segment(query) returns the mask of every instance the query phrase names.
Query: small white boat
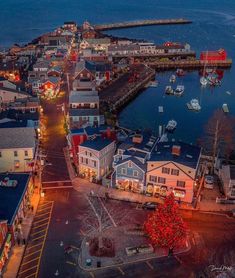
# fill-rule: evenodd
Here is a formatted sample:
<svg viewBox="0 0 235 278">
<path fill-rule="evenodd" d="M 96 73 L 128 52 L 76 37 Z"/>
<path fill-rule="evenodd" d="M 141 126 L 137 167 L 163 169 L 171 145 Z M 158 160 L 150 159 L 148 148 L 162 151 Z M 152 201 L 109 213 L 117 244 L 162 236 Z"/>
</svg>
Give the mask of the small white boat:
<svg viewBox="0 0 235 278">
<path fill-rule="evenodd" d="M 178 96 L 182 96 L 184 92 L 184 88 L 185 89 L 183 85 L 178 85 L 174 91 L 174 95 Z"/>
<path fill-rule="evenodd" d="M 200 83 L 202 86 L 206 86 L 208 83 L 207 77 L 206 79 L 204 76 L 200 78 Z"/>
<path fill-rule="evenodd" d="M 198 111 L 202 110 L 201 109 L 201 107 L 198 100 L 196 99 L 192 99 L 188 104 L 187 102 L 187 106 L 189 110 Z"/>
<path fill-rule="evenodd" d="M 231 95 L 231 92 L 230 91 L 226 91 L 226 94 Z"/>
<path fill-rule="evenodd" d="M 221 85 L 221 81 L 215 76 L 212 74 L 211 76 L 210 74 L 207 78 L 208 83 L 212 86 L 220 86 Z"/>
<path fill-rule="evenodd" d="M 161 113 L 165 112 L 164 111 L 163 108 L 163 106 L 159 106 L 158 108 L 158 112 Z"/>
<path fill-rule="evenodd" d="M 149 87 L 157 87 L 158 85 L 158 81 L 156 80 L 155 81 L 151 81 L 149 84 Z"/>
<path fill-rule="evenodd" d="M 227 104 L 225 102 L 222 106 L 222 109 L 224 113 L 229 113 L 229 109 Z"/>
<path fill-rule="evenodd" d="M 165 93 L 169 95 L 173 95 L 174 93 L 174 91 L 172 87 L 170 86 L 166 86 L 165 91 Z"/>
<path fill-rule="evenodd" d="M 176 81 L 176 77 L 173 73 L 173 76 L 172 74 L 169 80 L 169 82 L 174 83 Z"/>
<path fill-rule="evenodd" d="M 170 132 L 174 131 L 177 125 L 177 122 L 176 121 L 172 119 L 172 120 L 169 121 L 166 127 L 166 130 Z"/>
</svg>

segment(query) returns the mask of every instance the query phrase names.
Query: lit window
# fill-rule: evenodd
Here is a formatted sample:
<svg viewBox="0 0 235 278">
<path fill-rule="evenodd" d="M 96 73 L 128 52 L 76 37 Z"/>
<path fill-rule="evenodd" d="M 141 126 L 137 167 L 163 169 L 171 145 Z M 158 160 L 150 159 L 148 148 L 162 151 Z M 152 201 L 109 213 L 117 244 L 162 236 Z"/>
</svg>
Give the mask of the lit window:
<svg viewBox="0 0 235 278">
<path fill-rule="evenodd" d="M 166 183 L 166 179 L 162 177 L 158 177 L 158 183 L 165 184 Z"/>
<path fill-rule="evenodd" d="M 20 168 L 20 164 L 19 160 L 15 160 L 14 162 L 14 166 L 16 170 L 17 169 Z"/>
<path fill-rule="evenodd" d="M 121 171 L 122 174 L 125 175 L 126 175 L 127 171 L 126 172 L 126 168 L 122 168 Z"/>
<path fill-rule="evenodd" d="M 185 181 L 177 181 L 177 187 L 180 187 L 185 188 Z"/>
<path fill-rule="evenodd" d="M 16 151 L 14 151 L 14 157 L 17 157 L 18 156 L 18 152 Z"/>
<path fill-rule="evenodd" d="M 171 175 L 174 175 L 179 176 L 179 170 L 177 169 L 171 169 Z"/>
<path fill-rule="evenodd" d="M 157 176 L 153 176 L 151 175 L 150 174 L 149 181 L 154 182 L 156 183 L 157 181 Z"/>
<path fill-rule="evenodd" d="M 26 149 L 24 152 L 25 156 L 28 156 L 28 151 Z"/>
<path fill-rule="evenodd" d="M 128 167 L 131 168 L 132 168 L 132 162 L 130 160 L 128 163 Z"/>
<path fill-rule="evenodd" d="M 2 152 L 0 152 L 0 157 L 2 157 Z"/>
<path fill-rule="evenodd" d="M 162 173 L 166 174 L 170 174 L 170 168 L 163 167 L 162 169 Z"/>
<path fill-rule="evenodd" d="M 134 177 L 138 177 L 138 172 L 139 171 L 135 170 L 134 169 L 133 174 Z"/>
</svg>

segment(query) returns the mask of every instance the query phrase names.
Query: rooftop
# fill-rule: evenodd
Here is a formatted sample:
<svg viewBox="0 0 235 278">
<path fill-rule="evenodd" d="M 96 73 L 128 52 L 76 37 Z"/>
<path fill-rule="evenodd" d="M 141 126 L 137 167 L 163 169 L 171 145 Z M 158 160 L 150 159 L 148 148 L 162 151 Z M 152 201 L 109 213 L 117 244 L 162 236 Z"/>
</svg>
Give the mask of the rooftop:
<svg viewBox="0 0 235 278">
<path fill-rule="evenodd" d="M 95 91 L 85 91 L 79 92 L 81 91 L 75 92 L 77 91 L 72 91 L 69 97 L 69 103 L 98 103 L 99 101 L 99 97 L 97 92 Z"/>
<path fill-rule="evenodd" d="M 99 116 L 99 109 L 69 109 L 69 116 Z"/>
<path fill-rule="evenodd" d="M 30 127 L 20 127 L 16 128 L 4 128 L 0 129 L 0 139 L 1 137 L 0 144 L 0 149 L 4 149 L 23 148 L 34 148 L 36 143 L 35 142 L 35 129 Z"/>
<path fill-rule="evenodd" d="M 88 140 L 84 142 L 79 146 L 84 147 L 91 149 L 93 149 L 97 151 L 100 151 L 112 143 L 114 141 L 105 138 L 99 137 L 97 137 L 93 140 Z"/>
<path fill-rule="evenodd" d="M 200 159 L 201 148 L 196 146 L 181 142 L 161 142 L 163 143 L 158 143 L 154 151 L 151 155 L 150 161 L 171 161 L 177 163 L 196 169 L 196 168 L 198 164 L 199 157 Z M 180 150 L 179 155 L 172 154 L 172 147 L 174 146 L 179 146 Z"/>
<path fill-rule="evenodd" d="M 120 164 L 124 163 L 128 161 L 131 161 L 144 171 L 146 171 L 147 167 L 147 164 L 146 163 L 142 163 L 141 161 L 134 157 L 128 157 L 128 158 L 121 160 L 118 161 L 115 166 L 119 165 Z"/>
<path fill-rule="evenodd" d="M 16 180 L 18 184 L 14 187 L 6 187 L 0 186 L 0 219 L 7 220 L 8 224 L 12 224 L 13 221 L 19 205 L 24 195 L 27 188 L 29 182 L 30 176 L 29 174 L 0 174 L 0 181 L 7 177 L 11 180 Z"/>
</svg>

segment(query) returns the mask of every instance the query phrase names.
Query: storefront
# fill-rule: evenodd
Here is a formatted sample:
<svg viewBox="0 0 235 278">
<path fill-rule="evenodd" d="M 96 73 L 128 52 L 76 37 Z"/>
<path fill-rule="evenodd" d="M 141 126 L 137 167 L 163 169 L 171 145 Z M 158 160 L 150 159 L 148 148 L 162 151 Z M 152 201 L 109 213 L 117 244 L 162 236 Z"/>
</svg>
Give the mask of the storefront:
<svg viewBox="0 0 235 278">
<path fill-rule="evenodd" d="M 142 193 L 143 191 L 143 183 L 136 179 L 126 179 L 122 178 L 124 179 L 118 179 L 116 182 L 117 187 L 120 189 L 127 191 L 131 191 L 137 193 Z"/>
<path fill-rule="evenodd" d="M 180 198 L 184 198 L 186 194 L 185 190 L 178 189 L 174 189 L 173 192 L 175 196 L 176 197 Z"/>
<path fill-rule="evenodd" d="M 146 191 L 147 193 L 153 196 L 157 196 L 160 195 L 165 196 L 167 189 L 167 187 L 165 186 L 157 185 L 150 183 L 148 183 Z"/>
<path fill-rule="evenodd" d="M 2 274 L 3 268 L 6 263 L 8 259 L 11 246 L 11 234 L 8 234 L 5 242 L 3 245 L 3 246 L 0 251 L 0 275 Z"/>
</svg>

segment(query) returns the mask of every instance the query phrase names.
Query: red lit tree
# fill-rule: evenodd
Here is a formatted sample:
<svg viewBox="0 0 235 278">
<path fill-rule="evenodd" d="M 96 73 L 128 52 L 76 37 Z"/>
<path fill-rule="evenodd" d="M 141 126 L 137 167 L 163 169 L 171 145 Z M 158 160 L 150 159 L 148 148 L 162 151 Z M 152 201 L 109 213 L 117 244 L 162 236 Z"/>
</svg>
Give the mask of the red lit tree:
<svg viewBox="0 0 235 278">
<path fill-rule="evenodd" d="M 166 197 L 164 204 L 159 205 L 158 209 L 154 213 L 150 214 L 148 218 L 144 224 L 144 229 L 150 239 L 153 246 L 157 246 L 166 247 L 169 249 L 169 255 L 173 253 L 173 249 L 183 243 L 186 239 L 186 227 L 181 216 L 180 217 L 178 205 L 175 202 L 174 195 L 173 193 Z"/>
</svg>

